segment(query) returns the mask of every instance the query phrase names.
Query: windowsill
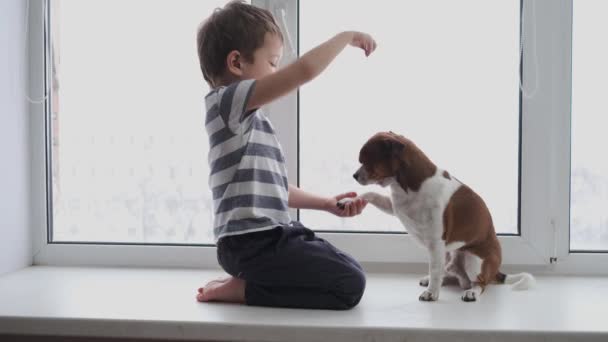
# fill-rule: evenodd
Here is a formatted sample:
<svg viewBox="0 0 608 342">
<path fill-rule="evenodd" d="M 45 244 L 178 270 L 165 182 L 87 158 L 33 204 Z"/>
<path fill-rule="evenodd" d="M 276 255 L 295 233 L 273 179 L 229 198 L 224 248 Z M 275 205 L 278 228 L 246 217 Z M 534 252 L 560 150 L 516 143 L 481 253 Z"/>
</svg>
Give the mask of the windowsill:
<svg viewBox="0 0 608 342">
<path fill-rule="evenodd" d="M 26 334 L 142 338 L 164 338 L 210 340 L 367 341 L 431 341 L 487 341 L 523 341 L 543 339 L 554 341 L 591 340 L 608 340 L 608 327 L 605 316 L 608 300 L 604 292 L 608 287 L 608 278 L 572 277 L 537 277 L 538 286 L 530 291 L 516 292 L 503 285 L 490 286 L 476 304 L 460 302 L 460 291 L 454 288 L 444 288 L 438 303 L 422 303 L 417 300 L 422 289 L 417 285 L 419 275 L 369 273 L 367 290 L 360 304 L 351 311 L 321 311 L 251 307 L 229 304 L 202 304 L 195 301 L 195 291 L 205 281 L 222 274 L 216 270 L 136 269 L 124 268 L 79 268 L 34 266 L 0 277 L 0 334 Z"/>
</svg>

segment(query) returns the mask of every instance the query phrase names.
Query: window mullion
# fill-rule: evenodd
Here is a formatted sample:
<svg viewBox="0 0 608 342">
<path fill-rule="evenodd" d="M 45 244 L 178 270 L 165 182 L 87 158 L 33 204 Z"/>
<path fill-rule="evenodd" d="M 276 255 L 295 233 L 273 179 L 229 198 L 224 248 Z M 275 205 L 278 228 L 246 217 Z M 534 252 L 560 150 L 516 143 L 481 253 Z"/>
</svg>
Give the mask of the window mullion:
<svg viewBox="0 0 608 342">
<path fill-rule="evenodd" d="M 285 154 L 288 176 L 290 184 L 297 184 L 299 170 L 298 165 L 298 91 L 289 94 L 275 101 L 264 108 L 275 128 L 277 137 L 283 148 Z M 298 55 L 298 1 L 288 0 L 253 0 L 252 4 L 269 10 L 275 18 L 283 34 L 284 38 L 283 56 L 280 63 L 282 67 L 296 60 Z M 298 210 L 290 209 L 291 219 L 296 219 Z"/>
<path fill-rule="evenodd" d="M 555 54 L 556 60 L 555 73 L 556 97 L 555 95 L 556 108 L 554 138 L 555 158 L 552 167 L 555 172 L 555 193 L 553 211 L 556 219 L 555 224 L 555 255 L 557 262 L 570 254 L 570 193 L 571 159 L 571 129 L 572 77 L 572 15 L 573 5 L 572 0 L 563 0 L 558 3 L 556 19 L 557 25 L 555 36 Z"/>
</svg>

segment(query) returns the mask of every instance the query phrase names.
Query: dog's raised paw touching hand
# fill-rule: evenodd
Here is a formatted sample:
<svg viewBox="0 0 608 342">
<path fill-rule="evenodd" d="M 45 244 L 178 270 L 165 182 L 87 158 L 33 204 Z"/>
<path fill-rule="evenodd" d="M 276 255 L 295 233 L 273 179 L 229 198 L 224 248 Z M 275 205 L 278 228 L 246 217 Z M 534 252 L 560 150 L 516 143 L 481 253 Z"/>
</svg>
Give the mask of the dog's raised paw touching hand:
<svg viewBox="0 0 608 342">
<path fill-rule="evenodd" d="M 339 209 L 344 210 L 347 203 L 352 202 L 353 200 L 353 198 L 344 198 L 338 201 L 337 201 L 336 205 Z"/>
</svg>

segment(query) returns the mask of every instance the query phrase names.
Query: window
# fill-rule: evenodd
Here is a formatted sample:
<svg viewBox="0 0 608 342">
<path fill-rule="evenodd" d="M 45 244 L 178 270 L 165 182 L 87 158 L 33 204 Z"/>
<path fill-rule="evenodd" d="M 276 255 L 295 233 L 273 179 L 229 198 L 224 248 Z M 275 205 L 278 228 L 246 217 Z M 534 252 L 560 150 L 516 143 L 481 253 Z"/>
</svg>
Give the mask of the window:
<svg viewBox="0 0 608 342">
<path fill-rule="evenodd" d="M 52 242 L 182 243 L 195 244 L 213 243 L 210 192 L 207 185 L 208 169 L 207 161 L 208 141 L 204 129 L 204 113 L 203 98 L 209 89 L 202 77 L 196 52 L 196 30 L 201 21 L 215 8 L 223 6 L 228 0 L 206 1 L 108 1 L 56 0 L 50 2 L 54 64 L 52 102 L 53 219 Z"/>
<path fill-rule="evenodd" d="M 573 19 L 572 108 L 572 154 L 571 177 L 571 215 L 570 248 L 576 251 L 608 251 L 608 161 L 603 150 L 608 144 L 608 137 L 605 133 L 606 121 L 604 117 L 608 111 L 608 105 L 605 101 L 605 81 L 608 77 L 608 48 L 603 44 L 598 44 L 604 37 L 608 29 L 608 25 L 601 14 L 608 12 L 608 3 L 597 1 L 574 1 Z"/>
<path fill-rule="evenodd" d="M 601 100 L 601 82 L 608 74 L 603 62 L 607 56 L 600 43 L 602 28 L 597 2 L 578 0 L 573 19 L 572 3 L 534 0 L 491 2 L 480 0 L 381 1 L 253 0 L 252 4 L 272 10 L 286 38 L 283 65 L 339 31 L 351 28 L 372 33 L 381 45 L 368 60 L 357 49 L 346 49 L 322 76 L 266 108 L 285 152 L 290 180 L 307 190 L 331 196 L 352 189 L 360 192 L 385 189 L 357 186 L 351 175 L 358 166 L 358 152 L 362 144 L 376 131 L 392 130 L 412 138 L 431 159 L 477 191 L 490 207 L 503 249 L 503 264 L 540 266 L 547 271 L 598 273 L 597 260 L 606 260 L 608 254 L 588 253 L 608 250 L 607 223 L 602 210 L 608 199 L 605 177 L 608 171 L 597 150 L 608 143 L 593 118 L 606 109 Z M 35 246 L 35 263 L 167 266 L 216 266 L 207 178 L 207 145 L 202 98 L 209 91 L 200 74 L 194 39 L 200 21 L 227 1 L 49 0 L 30 3 L 31 94 L 39 94 L 41 85 L 52 85 L 48 102 L 32 105 L 33 120 L 33 189 L 34 225 L 40 229 L 40 239 Z M 361 217 L 343 220 L 315 211 L 300 211 L 299 220 L 362 262 L 427 262 L 426 254 L 417 247 L 397 220 L 370 207 Z M 317 20 L 320 12 L 333 20 Z M 520 73 L 523 92 L 518 89 Z"/>
<path fill-rule="evenodd" d="M 358 186 L 351 176 L 359 166 L 358 153 L 363 143 L 376 132 L 392 130 L 411 139 L 441 168 L 445 169 L 478 192 L 483 197 L 491 211 L 497 232 L 518 234 L 519 130 L 519 1 L 490 2 L 482 0 L 451 1 L 445 0 L 396 2 L 392 1 L 300 1 L 300 42 L 302 51 L 306 51 L 327 39 L 329 34 L 352 29 L 371 33 L 380 45 L 369 59 L 356 49 L 346 49 L 318 79 L 302 88 L 300 94 L 300 180 L 302 187 L 318 193 L 337 194 L 354 189 L 359 192 L 372 191 L 387 192 L 380 188 Z M 320 230 L 342 230 L 403 232 L 404 228 L 397 220 L 371 207 L 355 219 L 343 219 L 312 211 L 301 211 L 300 218 L 308 225 Z M 315 13 L 322 13 L 333 20 L 319 20 Z M 348 7 L 348 15 L 341 14 Z"/>
</svg>

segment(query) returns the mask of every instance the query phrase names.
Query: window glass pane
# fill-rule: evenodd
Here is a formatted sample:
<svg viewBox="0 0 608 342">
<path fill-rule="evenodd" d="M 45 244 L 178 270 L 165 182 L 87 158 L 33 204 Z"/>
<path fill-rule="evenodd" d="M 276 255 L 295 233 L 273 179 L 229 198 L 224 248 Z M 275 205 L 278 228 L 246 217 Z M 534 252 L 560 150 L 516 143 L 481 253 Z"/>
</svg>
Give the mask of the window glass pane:
<svg viewBox="0 0 608 342">
<path fill-rule="evenodd" d="M 300 2 L 300 51 L 305 52 L 341 30 L 358 30 L 371 33 L 380 45 L 374 55 L 366 59 L 362 50 L 347 48 L 320 77 L 302 88 L 300 94 L 300 176 L 302 188 L 327 195 L 353 190 L 360 192 L 373 190 L 385 193 L 387 189 L 358 186 L 351 176 L 358 167 L 358 152 L 363 143 L 376 132 L 391 130 L 409 137 L 438 165 L 477 191 L 485 200 L 492 213 L 497 232 L 517 233 L 518 209 L 519 107 L 519 19 L 520 1 L 448 0 L 404 1 L 305 0 Z M 372 208 L 356 218 L 342 219 L 316 211 L 301 211 L 301 220 L 313 229 L 347 229 L 377 231 L 403 231 L 401 224 L 394 218 Z M 320 13 L 332 20 L 319 20 Z"/>
<path fill-rule="evenodd" d="M 608 11 L 608 2 L 600 1 L 577 0 L 573 2 L 572 93 L 572 108 L 571 220 L 570 241 L 572 250 L 601 250 L 608 251 L 608 161 L 605 150 L 608 145 L 608 137 L 606 133 L 608 108 L 605 83 L 608 78 L 608 47 L 603 43 L 608 27 L 605 16 Z"/>
<path fill-rule="evenodd" d="M 207 160 L 208 142 L 204 127 L 204 95 L 209 91 L 200 71 L 196 50 L 196 30 L 200 22 L 210 14 L 214 8 L 223 6 L 226 0 L 182 0 L 178 1 L 116 0 L 56 0 L 50 2 L 52 6 L 51 20 L 54 63 L 52 128 L 53 134 L 53 241 L 68 241 L 174 243 L 213 243 L 210 192 L 207 185 L 208 173 Z"/>
</svg>

